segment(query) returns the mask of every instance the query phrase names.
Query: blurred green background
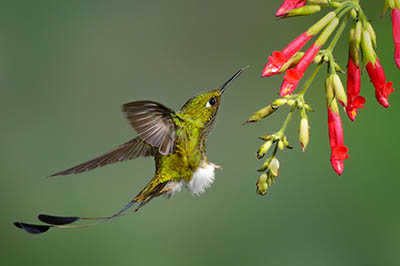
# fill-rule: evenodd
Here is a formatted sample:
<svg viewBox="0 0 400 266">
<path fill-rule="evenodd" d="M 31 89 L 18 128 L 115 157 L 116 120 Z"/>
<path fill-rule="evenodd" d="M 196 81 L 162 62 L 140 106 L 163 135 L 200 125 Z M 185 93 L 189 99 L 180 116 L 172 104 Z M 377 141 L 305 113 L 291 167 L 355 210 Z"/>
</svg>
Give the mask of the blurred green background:
<svg viewBox="0 0 400 266">
<path fill-rule="evenodd" d="M 1 179 L 0 265 L 240 265 L 309 266 L 400 265 L 400 234 L 398 156 L 400 145 L 398 140 L 400 103 L 398 90 L 390 98 L 391 106 L 387 111 L 376 103 L 367 75 L 363 76 L 362 94 L 367 98 L 366 108 L 360 111 L 356 124 L 344 117 L 345 143 L 350 149 L 343 177 L 336 176 L 331 168 L 324 97 L 323 74 L 314 82 L 307 97 L 315 112 L 310 114 L 311 141 L 306 153 L 302 153 L 297 141 L 298 117 L 291 123 L 288 132 L 294 150 L 280 153 L 281 174 L 265 198 L 255 195 L 256 169 L 262 163 L 255 158 L 255 151 L 261 143 L 256 137 L 279 129 L 287 112 L 282 110 L 257 125 L 241 126 L 251 113 L 277 97 L 282 77 L 260 78 L 261 70 L 272 51 L 281 49 L 321 15 L 277 21 L 273 15 L 282 1 L 259 0 L 249 1 L 174 0 L 164 1 L 34 1 L 2 0 L 0 8 L 1 145 L 0 154 Z M 215 184 L 202 197 L 193 197 L 185 190 L 170 200 L 157 199 L 137 213 L 96 227 L 77 230 L 53 230 L 43 235 L 28 235 L 12 226 L 12 221 L 36 222 L 37 213 L 64 215 L 100 216 L 112 214 L 127 203 L 152 177 L 154 167 L 152 159 L 140 159 L 99 169 L 79 175 L 45 179 L 48 175 L 101 154 L 135 136 L 134 132 L 120 111 L 120 106 L 130 101 L 152 99 L 177 110 L 189 97 L 201 91 L 215 88 L 245 64 L 252 67 L 232 85 L 224 96 L 216 129 L 208 139 L 208 155 L 210 160 L 223 166 L 225 170 L 217 172 Z M 392 58 L 393 46 L 389 16 L 379 17 L 384 1 L 368 1 L 367 11 L 378 35 L 378 53 L 390 80 L 399 88 L 400 77 Z M 337 46 L 336 57 L 345 67 L 347 52 L 347 33 Z"/>
</svg>

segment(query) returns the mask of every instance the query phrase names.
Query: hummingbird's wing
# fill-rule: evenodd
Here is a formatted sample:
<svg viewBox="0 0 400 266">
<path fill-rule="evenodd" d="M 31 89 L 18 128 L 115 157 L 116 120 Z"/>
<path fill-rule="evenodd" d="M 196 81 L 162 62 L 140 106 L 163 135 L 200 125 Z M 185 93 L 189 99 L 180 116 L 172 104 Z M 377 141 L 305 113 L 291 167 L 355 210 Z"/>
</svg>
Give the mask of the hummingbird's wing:
<svg viewBox="0 0 400 266">
<path fill-rule="evenodd" d="M 76 174 L 94 169 L 105 165 L 123 161 L 133 159 L 140 157 L 154 156 L 157 148 L 153 147 L 144 141 L 141 137 L 137 137 L 119 146 L 113 150 L 93 159 L 63 171 L 61 171 L 51 175 L 52 176 Z"/>
<path fill-rule="evenodd" d="M 150 101 L 137 101 L 122 105 L 122 109 L 130 123 L 142 139 L 151 145 L 159 148 L 159 152 L 164 155 L 169 155 L 173 151 L 176 138 L 176 126 L 173 119 L 177 117 L 176 116 L 174 111 L 156 102 Z"/>
</svg>

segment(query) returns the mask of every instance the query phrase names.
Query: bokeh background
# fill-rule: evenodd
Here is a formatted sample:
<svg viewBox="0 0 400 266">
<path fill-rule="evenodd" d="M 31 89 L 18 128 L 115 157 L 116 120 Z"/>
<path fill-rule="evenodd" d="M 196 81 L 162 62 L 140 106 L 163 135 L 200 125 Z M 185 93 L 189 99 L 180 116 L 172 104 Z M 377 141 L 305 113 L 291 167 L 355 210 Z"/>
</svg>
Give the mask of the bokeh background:
<svg viewBox="0 0 400 266">
<path fill-rule="evenodd" d="M 400 99 L 397 91 L 390 97 L 391 107 L 386 111 L 376 103 L 367 75 L 363 76 L 362 94 L 367 98 L 366 108 L 360 111 L 356 124 L 344 119 L 345 143 L 350 149 L 350 159 L 346 161 L 344 175 L 338 178 L 331 169 L 322 74 L 309 91 L 306 98 L 316 111 L 310 115 L 311 141 L 306 153 L 302 153 L 297 141 L 298 117 L 291 123 L 288 129 L 290 140 L 296 149 L 279 154 L 281 175 L 266 197 L 255 195 L 256 170 L 260 163 L 254 156 L 260 142 L 256 137 L 279 129 L 287 112 L 282 110 L 257 125 L 241 126 L 251 113 L 276 98 L 282 77 L 261 79 L 260 74 L 266 58 L 271 52 L 282 48 L 321 15 L 279 21 L 273 17 L 280 0 L 227 1 L 162 0 L 146 1 L 44 1 L 2 0 L 0 7 L 0 75 L 1 79 L 0 116 L 0 191 L 1 212 L 0 225 L 0 264 L 6 266 L 25 265 L 236 265 L 313 266 L 400 265 L 399 164 L 399 123 Z M 45 179 L 48 175 L 101 154 L 136 135 L 120 111 L 120 106 L 127 102 L 144 99 L 159 101 L 176 110 L 190 97 L 200 91 L 216 88 L 242 66 L 252 67 L 232 85 L 224 96 L 216 129 L 208 139 L 208 154 L 210 160 L 223 166 L 224 170 L 217 173 L 215 185 L 200 197 L 193 197 L 185 190 L 170 200 L 157 199 L 137 213 L 97 227 L 77 230 L 53 230 L 43 235 L 29 235 L 12 226 L 12 221 L 36 222 L 36 214 L 100 216 L 111 214 L 127 203 L 147 182 L 153 173 L 153 160 L 144 158 L 99 169 L 79 175 Z M 399 88 L 400 77 L 392 59 L 393 49 L 389 16 L 380 17 L 383 1 L 363 1 L 378 35 L 378 52 L 390 80 Z M 337 46 L 336 57 L 345 67 L 347 51 L 347 34 Z"/>
</svg>

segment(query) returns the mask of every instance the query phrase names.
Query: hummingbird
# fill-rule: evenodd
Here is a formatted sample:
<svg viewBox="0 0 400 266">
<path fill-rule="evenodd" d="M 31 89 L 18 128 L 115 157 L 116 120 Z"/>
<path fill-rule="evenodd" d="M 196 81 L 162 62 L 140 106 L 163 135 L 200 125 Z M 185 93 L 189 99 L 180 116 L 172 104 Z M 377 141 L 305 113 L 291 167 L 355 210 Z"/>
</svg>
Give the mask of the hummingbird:
<svg viewBox="0 0 400 266">
<path fill-rule="evenodd" d="M 242 74 L 247 67 L 239 70 L 217 89 L 197 94 L 188 100 L 179 111 L 175 112 L 171 109 L 159 103 L 152 101 L 135 101 L 123 105 L 122 110 L 131 125 L 137 133 L 137 137 L 100 156 L 71 168 L 51 175 L 50 177 L 77 174 L 117 162 L 121 162 L 141 157 L 148 157 L 153 156 L 155 161 L 155 174 L 149 182 L 126 206 L 111 216 L 99 217 L 57 216 L 42 214 L 38 215 L 38 219 L 46 225 L 31 224 L 20 222 L 14 222 L 15 226 L 31 234 L 41 234 L 52 228 L 78 228 L 96 225 L 126 214 L 129 208 L 136 205 L 135 212 L 155 198 L 162 195 L 170 198 L 183 187 L 195 195 L 200 195 L 214 182 L 216 168 L 221 170 L 220 166 L 209 161 L 206 154 L 206 138 L 214 126 L 221 101 L 221 97 L 230 83 Z M 80 220 L 95 220 L 95 222 L 77 225 L 69 225 Z"/>
</svg>

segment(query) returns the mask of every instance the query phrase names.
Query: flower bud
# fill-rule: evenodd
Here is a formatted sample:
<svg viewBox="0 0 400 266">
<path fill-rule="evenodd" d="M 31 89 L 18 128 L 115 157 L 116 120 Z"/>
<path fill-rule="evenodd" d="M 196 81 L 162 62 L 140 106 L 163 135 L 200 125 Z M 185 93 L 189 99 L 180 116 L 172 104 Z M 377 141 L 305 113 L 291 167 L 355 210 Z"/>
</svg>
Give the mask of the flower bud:
<svg viewBox="0 0 400 266">
<path fill-rule="evenodd" d="M 300 121 L 299 134 L 299 139 L 300 143 L 303 148 L 303 152 L 304 152 L 309 142 L 309 127 L 308 118 L 306 114 L 304 109 L 302 109 L 301 112 L 303 113 L 302 117 Z"/>
<path fill-rule="evenodd" d="M 278 147 L 282 152 L 283 150 L 285 145 L 284 144 L 282 140 L 281 139 L 278 143 Z"/>
<path fill-rule="evenodd" d="M 372 42 L 373 42 L 374 47 L 377 47 L 376 38 L 376 34 L 372 26 L 368 21 L 366 24 L 366 29 L 369 33 L 371 37 Z"/>
<path fill-rule="evenodd" d="M 264 135 L 266 136 L 258 137 L 258 138 L 262 140 L 267 141 L 273 139 L 273 136 L 269 134 Z"/>
<path fill-rule="evenodd" d="M 282 140 L 285 146 L 286 147 L 290 149 L 292 149 L 292 148 L 289 143 L 287 137 L 286 136 L 282 138 L 284 139 Z"/>
<path fill-rule="evenodd" d="M 259 110 L 253 114 L 251 116 L 243 125 L 245 125 L 249 123 L 252 123 L 257 122 L 262 119 L 270 115 L 276 111 L 276 108 L 273 108 L 272 104 L 267 106 Z"/>
<path fill-rule="evenodd" d="M 361 45 L 363 53 L 363 58 L 366 65 L 368 62 L 372 62 L 372 64 L 375 64 L 376 59 L 376 55 L 372 45 L 372 42 L 370 34 L 367 30 L 364 30 L 362 36 Z"/>
<path fill-rule="evenodd" d="M 315 43 L 317 45 L 321 47 L 322 47 L 331 35 L 336 28 L 339 23 L 339 19 L 336 17 L 334 17 L 327 26 L 318 38 Z"/>
<path fill-rule="evenodd" d="M 289 106 L 293 106 L 295 104 L 295 100 L 291 99 L 290 98 L 287 102 L 287 103 Z"/>
<path fill-rule="evenodd" d="M 270 161 L 271 163 L 271 158 L 268 158 L 258 170 L 259 172 L 263 172 L 268 168 Z"/>
<path fill-rule="evenodd" d="M 362 37 L 362 24 L 359 20 L 356 24 L 355 29 L 354 35 L 354 39 L 358 47 L 360 45 Z"/>
<path fill-rule="evenodd" d="M 279 176 L 279 172 L 280 164 L 278 160 L 274 157 L 271 161 L 268 167 L 269 170 L 272 176 L 275 177 Z"/>
<path fill-rule="evenodd" d="M 266 142 L 259 148 L 259 149 L 257 153 L 257 158 L 260 159 L 266 154 L 272 145 L 272 141 L 270 140 Z"/>
<path fill-rule="evenodd" d="M 281 106 L 286 104 L 287 103 L 287 99 L 281 98 L 274 100 L 271 104 L 271 106 L 275 109 L 276 109 Z"/>
<path fill-rule="evenodd" d="M 324 5 L 328 4 L 328 0 L 307 0 L 308 5 L 309 4 L 316 5 Z"/>
<path fill-rule="evenodd" d="M 356 32 L 357 24 L 355 24 L 350 30 L 349 38 L 350 42 L 349 49 L 349 54 L 352 59 L 352 60 L 356 65 L 358 68 L 359 64 L 359 46 L 361 39 L 361 31 L 360 33 L 360 37 L 356 36 Z M 358 24 L 361 25 L 361 23 Z"/>
<path fill-rule="evenodd" d="M 337 74 L 333 74 L 332 76 L 332 80 L 335 93 L 336 96 L 340 103 L 344 106 L 348 105 L 347 104 L 347 95 L 345 91 L 344 87 L 339 76 Z"/>
<path fill-rule="evenodd" d="M 315 64 L 319 64 L 322 60 L 322 54 L 321 56 L 320 54 L 316 56 L 313 61 Z"/>
<path fill-rule="evenodd" d="M 354 9 L 352 9 L 350 13 L 353 19 L 357 19 L 358 15 L 356 10 Z"/>
<path fill-rule="evenodd" d="M 309 112 L 313 112 L 313 110 L 308 104 L 304 104 L 304 106 L 305 110 Z"/>
<path fill-rule="evenodd" d="M 330 107 L 337 115 L 339 112 L 339 111 L 336 100 L 335 95 L 333 84 L 331 76 L 328 76 L 326 79 L 325 83 L 326 91 L 325 96 L 326 94 L 326 100 L 328 107 Z"/>
<path fill-rule="evenodd" d="M 307 33 L 310 35 L 314 35 L 318 33 L 336 17 L 336 13 L 333 11 L 332 11 L 328 13 L 316 23 L 307 30 Z"/>
<path fill-rule="evenodd" d="M 266 195 L 266 194 L 268 187 L 267 178 L 268 180 L 268 175 L 265 173 L 259 177 L 259 179 L 256 184 L 257 190 L 256 189 L 257 194 L 262 195 Z"/>
<path fill-rule="evenodd" d="M 321 6 L 317 5 L 307 5 L 288 11 L 287 14 L 284 16 L 287 17 L 301 16 L 310 15 L 318 12 L 321 10 Z"/>
</svg>

